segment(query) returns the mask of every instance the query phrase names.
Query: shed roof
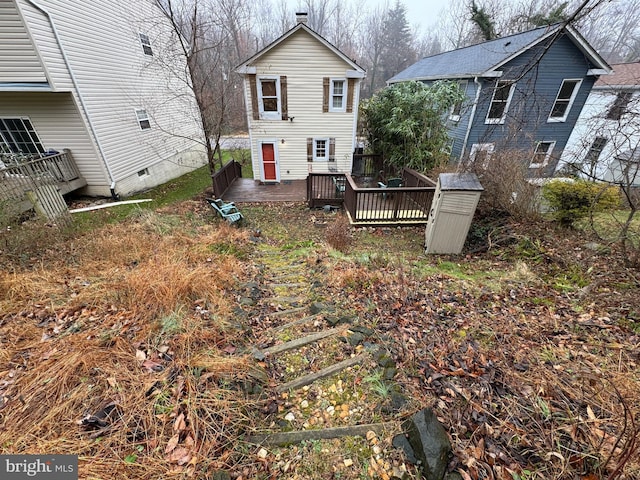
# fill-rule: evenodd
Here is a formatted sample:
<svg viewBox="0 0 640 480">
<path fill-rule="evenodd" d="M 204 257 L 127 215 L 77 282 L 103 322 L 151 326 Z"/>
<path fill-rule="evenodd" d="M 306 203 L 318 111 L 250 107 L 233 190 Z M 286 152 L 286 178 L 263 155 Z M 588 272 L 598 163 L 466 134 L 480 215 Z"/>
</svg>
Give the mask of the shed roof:
<svg viewBox="0 0 640 480">
<path fill-rule="evenodd" d="M 468 78 L 480 76 L 496 76 L 491 74 L 506 63 L 529 49 L 547 39 L 552 42 L 564 32 L 591 61 L 598 68 L 609 70 L 609 66 L 602 58 L 574 28 L 560 24 L 555 24 L 500 38 L 490 41 L 442 53 L 424 58 L 388 80 L 388 84 L 412 80 L 430 80 L 460 78 Z"/>
</svg>

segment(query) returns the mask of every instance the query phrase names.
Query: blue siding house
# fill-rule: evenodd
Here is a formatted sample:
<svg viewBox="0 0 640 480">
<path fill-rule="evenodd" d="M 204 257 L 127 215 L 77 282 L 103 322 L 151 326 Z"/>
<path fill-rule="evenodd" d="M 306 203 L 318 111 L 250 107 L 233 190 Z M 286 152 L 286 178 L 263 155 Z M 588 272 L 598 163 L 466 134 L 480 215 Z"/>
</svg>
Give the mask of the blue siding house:
<svg viewBox="0 0 640 480">
<path fill-rule="evenodd" d="M 487 160 L 494 151 L 507 149 L 522 151 L 530 170 L 530 177 L 551 176 L 593 85 L 599 76 L 610 73 L 612 69 L 573 27 L 556 24 L 424 58 L 388 80 L 388 84 L 414 80 L 430 83 L 440 80 L 458 81 L 468 100 L 453 108 L 449 116 L 449 133 L 452 140 L 451 157 L 458 160 Z"/>
</svg>

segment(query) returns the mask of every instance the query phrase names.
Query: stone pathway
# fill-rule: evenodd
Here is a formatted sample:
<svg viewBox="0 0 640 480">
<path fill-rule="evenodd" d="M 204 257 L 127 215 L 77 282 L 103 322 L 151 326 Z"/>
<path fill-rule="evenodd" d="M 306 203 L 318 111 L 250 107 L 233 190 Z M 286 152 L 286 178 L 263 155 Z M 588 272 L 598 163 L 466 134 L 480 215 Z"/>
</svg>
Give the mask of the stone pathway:
<svg viewBox="0 0 640 480">
<path fill-rule="evenodd" d="M 377 338 L 374 330 L 361 323 L 357 315 L 344 311 L 339 299 L 331 300 L 323 297 L 328 272 L 321 262 L 299 259 L 305 257 L 293 248 L 289 251 L 262 242 L 258 245 L 255 262 L 260 268 L 259 280 L 253 286 L 254 300 L 245 302 L 244 309 L 250 319 L 254 342 L 252 353 L 256 363 L 267 372 L 269 394 L 265 404 L 265 418 L 248 440 L 260 447 L 259 457 L 267 462 L 273 455 L 277 474 L 285 474 L 284 469 L 300 450 L 294 445 L 320 441 L 321 452 L 328 451 L 333 465 L 325 465 L 327 472 L 341 472 L 342 478 L 362 478 L 348 473 L 366 471 L 369 478 L 401 478 L 407 469 L 402 456 L 391 444 L 392 436 L 400 432 L 401 411 L 407 412 L 408 402 L 397 389 L 393 381 L 395 366 Z M 356 442 L 346 439 L 361 438 Z"/>
</svg>

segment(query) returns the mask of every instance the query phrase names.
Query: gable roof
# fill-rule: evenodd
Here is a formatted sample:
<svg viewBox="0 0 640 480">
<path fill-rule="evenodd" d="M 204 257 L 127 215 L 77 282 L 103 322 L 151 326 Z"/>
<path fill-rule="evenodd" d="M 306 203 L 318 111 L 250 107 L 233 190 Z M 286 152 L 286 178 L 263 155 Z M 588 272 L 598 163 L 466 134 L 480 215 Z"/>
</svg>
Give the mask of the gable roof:
<svg viewBox="0 0 640 480">
<path fill-rule="evenodd" d="M 259 51 L 251 57 L 237 66 L 235 70 L 239 73 L 251 73 L 252 64 L 268 52 L 275 48 L 298 31 L 302 30 L 306 32 L 343 60 L 357 72 L 364 76 L 365 70 L 340 50 L 323 37 L 306 25 L 306 23 L 298 23 L 298 24 L 271 43 Z"/>
<path fill-rule="evenodd" d="M 549 38 L 551 44 L 560 34 L 565 33 L 569 38 L 597 68 L 610 72 L 610 67 L 604 60 L 573 27 L 560 24 L 555 24 L 508 36 L 424 58 L 388 80 L 389 84 L 403 81 L 416 80 L 430 80 L 496 76 L 495 71 L 503 65 L 538 44 Z"/>
<path fill-rule="evenodd" d="M 613 89 L 611 88 L 633 88 L 640 89 L 640 62 L 636 62 L 634 63 L 616 64 L 612 65 L 613 72 L 608 76 L 599 78 L 593 88 Z"/>
</svg>

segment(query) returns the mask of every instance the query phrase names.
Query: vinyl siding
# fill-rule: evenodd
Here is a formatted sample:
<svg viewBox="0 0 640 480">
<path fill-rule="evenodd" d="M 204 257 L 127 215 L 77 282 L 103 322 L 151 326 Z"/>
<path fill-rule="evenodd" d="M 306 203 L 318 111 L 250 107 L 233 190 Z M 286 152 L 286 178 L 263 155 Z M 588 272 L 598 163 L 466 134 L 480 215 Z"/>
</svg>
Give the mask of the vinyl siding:
<svg viewBox="0 0 640 480">
<path fill-rule="evenodd" d="M 195 160 L 189 152 L 197 147 L 193 137 L 202 140 L 196 104 L 189 89 L 160 65 L 159 59 L 176 67 L 172 71 L 185 72 L 183 59 L 172 55 L 172 36 L 164 18 L 151 0 L 84 2 L 69 2 L 65 0 L 38 0 L 51 15 L 73 74 L 71 78 L 45 18 L 22 1 L 41 51 L 46 58 L 57 87 L 67 87 L 75 91 L 80 106 L 82 100 L 105 159 L 117 184 L 116 192 L 127 193 L 148 187 L 170 178 L 171 166 L 175 160 L 188 158 L 189 168 Z M 139 127 L 135 113 L 136 108 L 146 109 L 151 118 L 152 129 L 143 131 Z M 130 181 L 144 168 L 163 172 L 158 178 L 147 179 L 144 185 Z M 146 33 L 150 38 L 155 56 L 144 55 L 138 36 L 139 32 Z M 184 171 L 181 165 L 175 165 L 173 178 Z M 206 161 L 202 154 L 196 163 L 201 166 Z"/>
<path fill-rule="evenodd" d="M 620 120 L 608 119 L 606 117 L 609 110 L 615 101 L 619 90 L 595 88 L 590 94 L 572 133 L 563 152 L 558 168 L 568 163 L 584 161 L 587 154 L 596 137 L 602 137 L 607 139 L 607 143 L 601 152 L 596 170 L 597 177 L 609 181 L 620 180 L 615 176 L 617 164 L 615 157 L 620 154 L 636 148 L 640 143 L 640 133 L 637 127 L 637 122 L 633 119 L 639 114 L 638 107 L 640 103 L 640 86 L 624 90 L 634 92 L 627 108 L 627 112 Z M 640 179 L 636 182 L 640 183 Z"/>
<path fill-rule="evenodd" d="M 260 178 L 260 163 L 259 145 L 262 140 L 275 139 L 278 143 L 280 180 L 305 179 L 312 168 L 314 172 L 326 172 L 331 166 L 342 172 L 351 172 L 354 143 L 354 126 L 357 113 L 359 83 L 355 87 L 354 108 L 352 113 L 340 112 L 323 112 L 323 77 L 344 78 L 347 70 L 352 70 L 351 66 L 346 63 L 304 30 L 300 30 L 256 60 L 257 75 L 285 75 L 287 79 L 287 109 L 289 117 L 294 117 L 293 121 L 273 120 L 253 120 L 251 116 L 251 104 L 249 82 L 245 77 L 245 94 L 247 101 L 254 175 L 256 179 Z M 335 138 L 335 162 L 307 162 L 307 138 Z"/>
<path fill-rule="evenodd" d="M 474 143 L 496 143 L 496 149 L 504 147 L 532 152 L 538 141 L 556 141 L 550 163 L 542 174 L 547 175 L 552 174 L 596 78 L 586 76 L 587 70 L 593 67 L 579 50 L 567 37 L 563 36 L 556 41 L 540 59 L 544 45 L 538 46 L 524 53 L 504 66 L 502 80 L 517 79 L 516 87 L 504 125 L 486 125 L 485 121 L 495 85 L 495 79 L 485 79 L 467 146 L 467 154 Z M 548 122 L 549 113 L 564 79 L 583 79 L 565 122 Z"/>
<path fill-rule="evenodd" d="M 60 151 L 66 148 L 70 149 L 74 159 L 81 173 L 89 184 L 109 186 L 108 177 L 103 165 L 96 161 L 97 155 L 94 144 L 87 130 L 70 93 L 28 93 L 0 92 L 0 118 L 28 117 L 33 125 L 45 148 Z"/>
<path fill-rule="evenodd" d="M 0 0 L 0 82 L 38 83 L 47 82 L 47 78 L 42 64 L 25 25 L 22 20 L 16 5 L 13 0 Z"/>
</svg>

